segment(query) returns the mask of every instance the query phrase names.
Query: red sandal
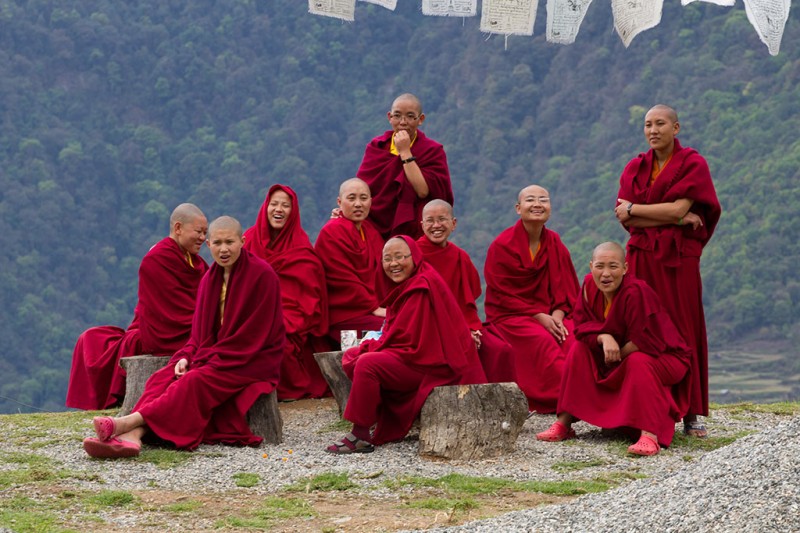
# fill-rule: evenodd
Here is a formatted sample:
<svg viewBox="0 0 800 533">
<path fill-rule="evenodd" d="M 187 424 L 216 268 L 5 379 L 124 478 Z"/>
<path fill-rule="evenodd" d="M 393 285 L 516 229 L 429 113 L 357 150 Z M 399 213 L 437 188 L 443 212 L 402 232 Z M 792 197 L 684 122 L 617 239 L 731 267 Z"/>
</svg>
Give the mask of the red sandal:
<svg viewBox="0 0 800 533">
<path fill-rule="evenodd" d="M 93 417 L 93 423 L 94 429 L 98 439 L 101 441 L 109 441 L 116 433 L 116 424 L 114 418 L 106 416 L 101 417 Z"/>
<path fill-rule="evenodd" d="M 374 446 L 367 441 L 355 437 L 352 433 L 348 433 L 339 441 L 332 444 L 325 449 L 326 452 L 334 454 L 370 453 L 374 451 Z"/>
<path fill-rule="evenodd" d="M 556 420 L 547 430 L 536 435 L 536 439 L 541 441 L 558 442 L 575 438 L 577 433 L 571 428 L 567 428 L 567 426 Z"/>
<path fill-rule="evenodd" d="M 644 434 L 642 434 L 637 442 L 629 447 L 628 448 L 628 453 L 643 456 L 650 456 L 658 454 L 660 451 L 660 447 L 657 441 L 651 437 Z"/>
</svg>

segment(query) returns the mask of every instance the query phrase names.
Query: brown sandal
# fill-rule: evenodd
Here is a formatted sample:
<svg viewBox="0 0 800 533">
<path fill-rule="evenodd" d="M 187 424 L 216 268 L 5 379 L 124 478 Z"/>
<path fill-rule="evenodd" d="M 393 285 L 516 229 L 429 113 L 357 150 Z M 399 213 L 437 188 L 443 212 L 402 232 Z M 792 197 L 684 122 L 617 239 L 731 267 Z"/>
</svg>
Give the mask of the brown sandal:
<svg viewBox="0 0 800 533">
<path fill-rule="evenodd" d="M 339 441 L 332 444 L 325 449 L 326 452 L 334 454 L 370 453 L 374 451 L 374 445 L 365 440 L 359 439 L 351 433 L 348 433 Z"/>
</svg>

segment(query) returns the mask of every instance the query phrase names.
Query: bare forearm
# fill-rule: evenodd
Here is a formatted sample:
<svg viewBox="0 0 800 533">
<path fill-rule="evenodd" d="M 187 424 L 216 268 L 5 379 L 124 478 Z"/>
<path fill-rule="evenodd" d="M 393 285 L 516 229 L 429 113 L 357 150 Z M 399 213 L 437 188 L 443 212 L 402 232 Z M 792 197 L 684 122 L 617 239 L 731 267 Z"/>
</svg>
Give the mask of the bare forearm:
<svg viewBox="0 0 800 533">
<path fill-rule="evenodd" d="M 644 219 L 663 224 L 668 224 L 675 223 L 680 219 L 685 216 L 688 212 L 692 204 L 692 200 L 686 199 L 679 199 L 673 202 L 653 204 L 634 204 L 630 210 L 629 213 L 632 218 Z"/>
<path fill-rule="evenodd" d="M 430 192 L 428 185 L 416 160 L 403 164 L 403 169 L 406 177 L 419 198 L 426 198 Z M 401 152 L 399 157 L 403 160 L 406 160 L 412 157 L 412 156 L 410 151 L 406 153 Z"/>
</svg>

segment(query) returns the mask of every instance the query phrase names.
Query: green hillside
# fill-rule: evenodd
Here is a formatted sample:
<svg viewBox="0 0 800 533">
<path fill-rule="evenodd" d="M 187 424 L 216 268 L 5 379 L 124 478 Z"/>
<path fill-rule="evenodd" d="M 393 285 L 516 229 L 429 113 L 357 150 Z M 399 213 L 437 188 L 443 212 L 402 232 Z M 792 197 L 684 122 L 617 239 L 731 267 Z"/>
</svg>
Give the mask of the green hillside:
<svg viewBox="0 0 800 533">
<path fill-rule="evenodd" d="M 762 338 L 799 342 L 800 176 L 800 22 L 788 20 L 780 55 L 771 58 L 747 20 L 743 7 L 725 8 L 698 2 L 686 7 L 668 2 L 660 26 L 637 37 L 627 51 L 613 31 L 609 4 L 593 3 L 574 46 L 551 45 L 544 41 L 545 10 L 541 3 L 534 38 L 512 37 L 505 52 L 503 37 L 481 35 L 478 20 L 422 17 L 417 1 L 401 0 L 396 12 L 359 2 L 355 24 L 306 14 L 305 1 L 204 0 L 186 2 L 0 1 L 0 250 L 0 397 L 0 413 L 28 409 L 17 402 L 49 410 L 62 409 L 72 349 L 79 332 L 92 325 L 129 323 L 136 297 L 136 273 L 140 258 L 167 230 L 168 212 L 182 200 L 197 203 L 211 218 L 228 213 L 251 225 L 269 184 L 288 183 L 300 193 L 304 226 L 315 237 L 333 204 L 339 182 L 355 173 L 367 140 L 388 127 L 384 116 L 394 95 L 407 91 L 420 95 L 426 107 L 425 132 L 445 145 L 453 176 L 459 225 L 456 241 L 470 252 L 480 268 L 492 237 L 513 222 L 515 193 L 534 181 L 550 189 L 553 199 L 553 228 L 560 232 L 582 274 L 592 247 L 600 240 L 625 238 L 612 213 L 620 171 L 627 160 L 646 147 L 640 127 L 645 109 L 658 101 L 676 106 L 681 115 L 683 144 L 698 148 L 708 159 L 724 209 L 723 218 L 703 258 L 706 306 L 712 345 Z M 784 374 L 800 373 L 796 356 L 779 367 Z"/>
</svg>

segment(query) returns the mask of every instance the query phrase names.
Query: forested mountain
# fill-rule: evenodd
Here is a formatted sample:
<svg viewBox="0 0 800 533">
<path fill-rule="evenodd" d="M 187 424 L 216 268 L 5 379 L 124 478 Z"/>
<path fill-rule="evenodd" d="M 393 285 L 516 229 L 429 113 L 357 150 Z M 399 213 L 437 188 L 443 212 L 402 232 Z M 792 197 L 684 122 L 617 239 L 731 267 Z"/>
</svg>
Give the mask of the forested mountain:
<svg viewBox="0 0 800 533">
<path fill-rule="evenodd" d="M 74 340 L 85 327 L 103 324 L 128 325 L 136 299 L 137 266 L 145 251 L 168 231 L 168 214 L 178 202 L 193 201 L 211 218 L 228 213 L 251 225 L 270 183 L 289 183 L 301 195 L 303 224 L 314 238 L 334 204 L 338 183 L 356 172 L 366 141 L 388 128 L 385 116 L 394 95 L 410 90 L 422 98 L 427 116 L 424 131 L 445 145 L 453 178 L 459 222 L 456 239 L 481 267 L 489 241 L 514 221 L 515 194 L 522 186 L 538 182 L 551 190 L 554 216 L 551 223 L 571 250 L 580 273 L 586 273 L 590 250 L 600 240 L 625 238 L 612 213 L 620 172 L 628 158 L 646 149 L 641 123 L 646 109 L 658 101 L 675 106 L 681 114 L 681 140 L 707 156 L 725 213 L 703 259 L 706 307 L 712 344 L 756 336 L 799 340 L 800 182 L 800 22 L 789 18 L 780 55 L 771 58 L 747 20 L 741 3 L 731 9 L 698 2 L 682 8 L 675 0 L 666 3 L 661 25 L 637 37 L 627 50 L 613 31 L 609 2 L 593 2 L 574 46 L 551 45 L 544 41 L 545 10 L 541 1 L 535 36 L 503 38 L 479 33 L 479 20 L 423 17 L 417 0 L 400 0 L 396 13 L 359 2 L 355 24 L 309 15 L 304 0 L 198 0 L 183 2 L 81 0 L 0 1 L 0 353 L 0 413 L 28 409 L 18 402 L 49 410 L 62 409 Z"/>
</svg>

